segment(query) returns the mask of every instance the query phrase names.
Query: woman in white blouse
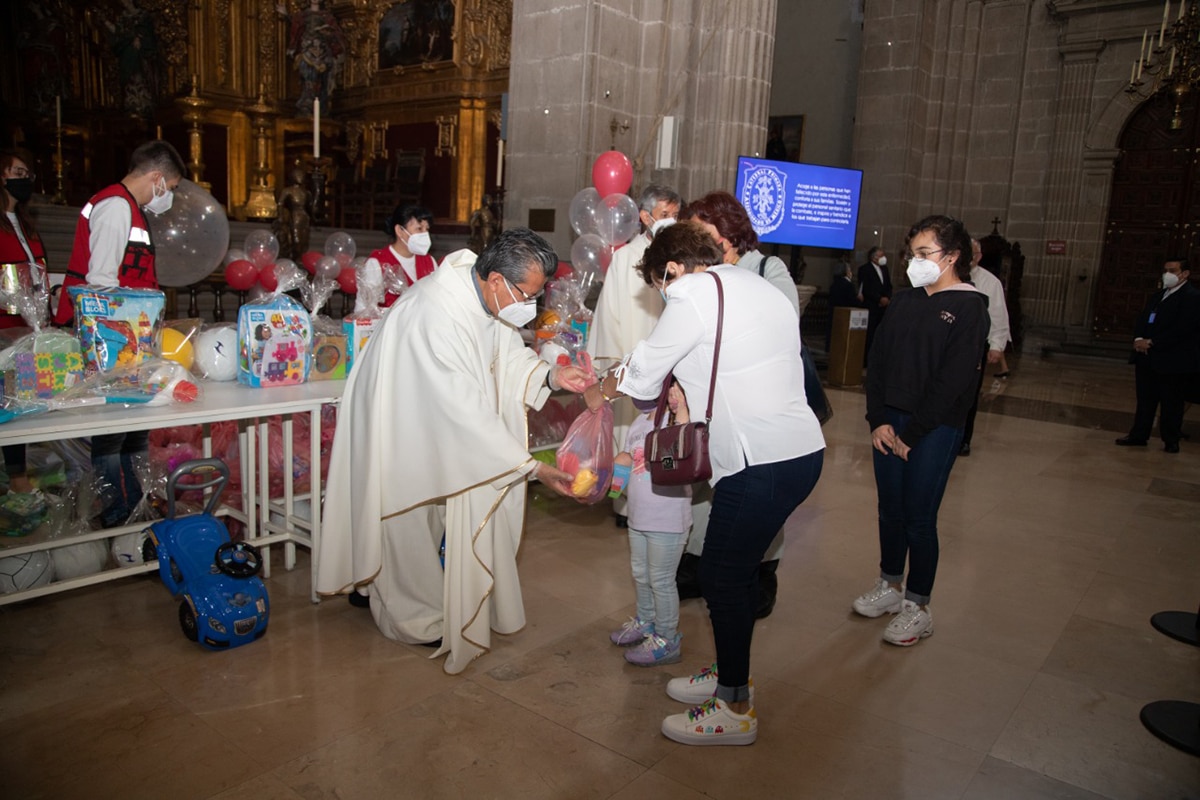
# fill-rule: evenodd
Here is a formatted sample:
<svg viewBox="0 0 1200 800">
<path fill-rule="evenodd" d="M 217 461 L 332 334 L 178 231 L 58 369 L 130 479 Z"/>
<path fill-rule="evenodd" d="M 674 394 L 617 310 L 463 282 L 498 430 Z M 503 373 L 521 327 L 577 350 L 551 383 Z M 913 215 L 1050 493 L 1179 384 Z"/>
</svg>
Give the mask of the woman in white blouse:
<svg viewBox="0 0 1200 800">
<path fill-rule="evenodd" d="M 640 268 L 646 282 L 662 291 L 667 305 L 655 329 L 589 397 L 592 404 L 620 393 L 642 400 L 656 399 L 669 371 L 684 389 L 694 420 L 707 408 L 718 313 L 717 286 L 709 272 L 720 276 L 724 292 L 724 322 L 710 431 L 713 497 L 707 536 L 701 558 L 700 575 L 714 634 L 718 662 L 696 675 L 670 680 L 667 694 L 696 707 L 665 719 L 661 731 L 671 739 L 689 744 L 751 744 L 757 729 L 750 682 L 749 658 L 757 593 L 757 568 L 766 549 L 791 512 L 809 495 L 820 475 L 825 444 L 818 421 L 806 403 L 796 314 L 786 298 L 769 283 L 738 267 L 722 263 L 722 252 L 699 223 L 679 223 L 659 232 L 647 250 Z"/>
</svg>

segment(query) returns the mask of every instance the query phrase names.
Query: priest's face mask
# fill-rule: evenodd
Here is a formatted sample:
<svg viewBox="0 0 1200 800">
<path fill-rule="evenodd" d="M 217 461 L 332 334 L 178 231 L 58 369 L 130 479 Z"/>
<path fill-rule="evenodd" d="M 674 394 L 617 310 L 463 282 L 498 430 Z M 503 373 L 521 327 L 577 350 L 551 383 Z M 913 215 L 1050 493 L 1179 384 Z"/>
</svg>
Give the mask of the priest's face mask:
<svg viewBox="0 0 1200 800">
<path fill-rule="evenodd" d="M 523 327 L 533 320 L 537 313 L 537 300 L 541 295 L 545 281 L 536 270 L 528 270 L 522 281 L 514 283 L 499 272 L 494 272 L 489 275 L 486 282 L 492 293 L 492 301 L 489 306 L 498 318 L 518 328 Z"/>
</svg>

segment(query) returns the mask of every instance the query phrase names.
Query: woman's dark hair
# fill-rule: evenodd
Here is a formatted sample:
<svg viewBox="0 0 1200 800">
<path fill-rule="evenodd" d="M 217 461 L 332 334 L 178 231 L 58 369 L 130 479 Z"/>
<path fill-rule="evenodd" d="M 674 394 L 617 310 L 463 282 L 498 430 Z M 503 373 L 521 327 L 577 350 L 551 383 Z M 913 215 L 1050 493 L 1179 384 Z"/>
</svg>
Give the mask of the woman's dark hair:
<svg viewBox="0 0 1200 800">
<path fill-rule="evenodd" d="M 939 248 L 945 253 L 957 252 L 958 256 L 954 265 L 955 275 L 963 282 L 970 281 L 970 264 L 972 256 L 971 237 L 961 221 L 945 215 L 930 215 L 915 223 L 910 229 L 905 242 L 906 250 L 910 247 L 911 240 L 921 232 L 928 231 L 932 233 Z"/>
<path fill-rule="evenodd" d="M 426 207 L 414 204 L 401 204 L 396 207 L 384 222 L 383 230 L 394 242 L 396 239 L 395 226 L 405 227 L 409 221 L 414 219 L 432 224 L 434 217 L 433 213 Z"/>
<path fill-rule="evenodd" d="M 17 202 L 14 209 L 22 230 L 28 239 L 41 240 L 28 210 L 28 202 Z M 15 151 L 5 150 L 0 153 L 0 175 L 9 170 L 15 161 L 20 161 L 28 166 L 31 161 Z M 0 231 L 14 235 L 16 232 L 6 214 L 0 212 Z M 11 196 L 0 185 L 0 197 L 3 207 L 0 211 L 7 211 Z"/>
<path fill-rule="evenodd" d="M 684 266 L 687 272 L 693 272 L 699 267 L 720 264 L 723 260 L 723 252 L 705 229 L 695 222 L 683 221 L 662 229 L 650 243 L 637 267 L 646 283 L 653 286 L 664 281 L 668 262 L 675 262 Z"/>
<path fill-rule="evenodd" d="M 747 213 L 736 197 L 725 191 L 713 191 L 690 203 L 684 208 L 680 216 L 681 220 L 696 219 L 714 226 L 723 238 L 729 241 L 741 256 L 758 245 L 758 238 Z"/>
</svg>

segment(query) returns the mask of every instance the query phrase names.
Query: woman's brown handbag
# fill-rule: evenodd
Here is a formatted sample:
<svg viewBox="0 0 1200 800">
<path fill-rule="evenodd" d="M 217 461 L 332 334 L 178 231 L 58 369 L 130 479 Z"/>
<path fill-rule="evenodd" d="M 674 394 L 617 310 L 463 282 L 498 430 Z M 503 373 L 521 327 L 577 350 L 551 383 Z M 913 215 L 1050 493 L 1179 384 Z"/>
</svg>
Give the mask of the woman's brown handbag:
<svg viewBox="0 0 1200 800">
<path fill-rule="evenodd" d="M 718 274 L 707 272 L 717 281 L 718 313 L 712 370 L 705 420 L 660 427 L 667 413 L 668 392 L 673 381 L 673 374 L 669 373 L 664 381 L 654 419 L 654 430 L 647 434 L 644 445 L 644 457 L 653 484 L 665 486 L 685 485 L 710 479 L 713 475 L 709 454 L 709 433 L 723 325 L 723 287 Z"/>
</svg>

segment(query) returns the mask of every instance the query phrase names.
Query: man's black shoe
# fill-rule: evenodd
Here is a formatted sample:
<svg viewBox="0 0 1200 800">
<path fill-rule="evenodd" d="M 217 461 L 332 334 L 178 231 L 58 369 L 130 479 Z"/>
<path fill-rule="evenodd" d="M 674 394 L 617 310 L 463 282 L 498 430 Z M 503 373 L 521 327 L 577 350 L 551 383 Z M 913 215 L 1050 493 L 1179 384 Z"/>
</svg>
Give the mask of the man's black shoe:
<svg viewBox="0 0 1200 800">
<path fill-rule="evenodd" d="M 354 590 L 347 595 L 349 603 L 353 606 L 360 608 L 369 608 L 370 604 L 369 597 Z"/>
<path fill-rule="evenodd" d="M 1133 447 L 1131 446 L 1142 447 L 1147 445 L 1147 441 L 1134 439 L 1128 436 L 1114 440 L 1117 446 Z"/>
<path fill-rule="evenodd" d="M 1164 446 L 1164 452 L 1169 453 L 1175 454 L 1180 452 L 1180 446 L 1176 441 L 1171 443 L 1166 443 Z"/>
</svg>

